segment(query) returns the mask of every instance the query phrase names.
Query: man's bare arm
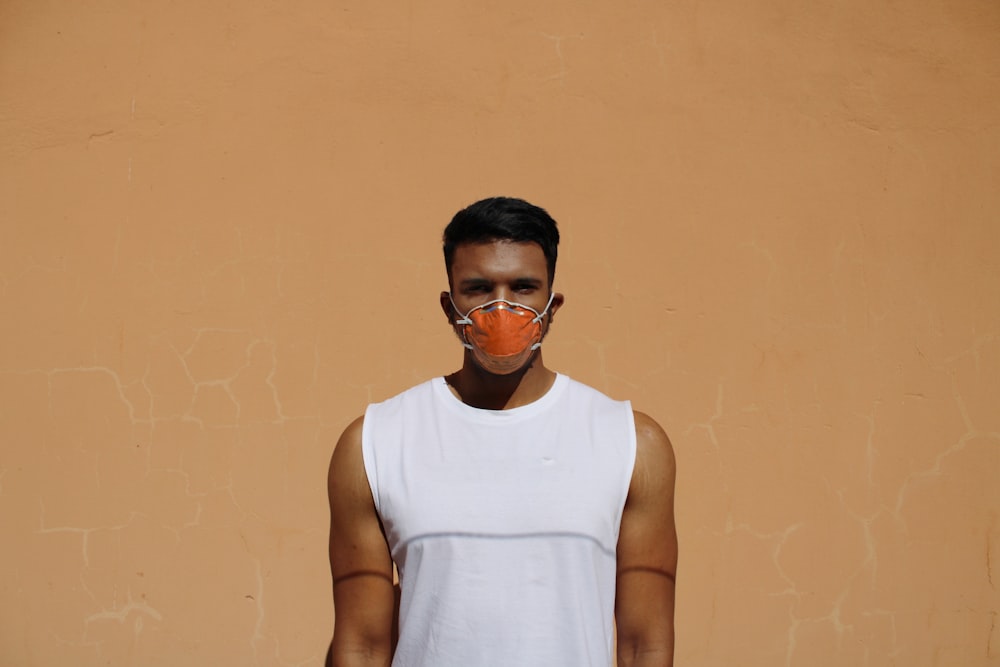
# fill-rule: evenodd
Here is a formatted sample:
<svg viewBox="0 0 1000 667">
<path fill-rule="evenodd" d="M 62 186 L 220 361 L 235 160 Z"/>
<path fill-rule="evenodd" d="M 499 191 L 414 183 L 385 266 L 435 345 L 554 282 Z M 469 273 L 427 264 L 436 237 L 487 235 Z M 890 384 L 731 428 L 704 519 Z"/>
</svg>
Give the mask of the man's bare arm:
<svg viewBox="0 0 1000 667">
<path fill-rule="evenodd" d="M 675 460 L 671 444 L 664 430 L 646 414 L 635 412 L 637 447 L 635 466 L 622 518 L 618 547 L 618 572 L 615 611 L 617 627 L 619 667 L 669 667 L 673 666 L 675 581 L 678 553 L 673 501 L 675 474 Z"/>
<path fill-rule="evenodd" d="M 335 627 L 327 667 L 389 667 L 392 657 L 392 631 L 394 615 L 394 597 L 392 561 L 376 510 L 364 467 L 361 444 L 363 417 L 349 425 L 339 440 L 331 460 L 328 476 L 328 491 L 331 519 L 329 547 L 335 610 Z"/>
</svg>

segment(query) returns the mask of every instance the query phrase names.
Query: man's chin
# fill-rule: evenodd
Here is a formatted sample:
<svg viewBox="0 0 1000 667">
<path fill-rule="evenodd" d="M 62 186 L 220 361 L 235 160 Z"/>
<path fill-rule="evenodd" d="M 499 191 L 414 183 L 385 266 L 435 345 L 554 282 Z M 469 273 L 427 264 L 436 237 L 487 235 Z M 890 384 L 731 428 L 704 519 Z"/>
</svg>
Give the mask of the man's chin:
<svg viewBox="0 0 1000 667">
<path fill-rule="evenodd" d="M 487 374 L 502 377 L 507 377 L 527 369 L 531 364 L 535 357 L 534 350 L 526 355 L 519 354 L 500 357 L 481 357 L 480 355 L 473 353 L 473 357 L 478 367 Z"/>
</svg>

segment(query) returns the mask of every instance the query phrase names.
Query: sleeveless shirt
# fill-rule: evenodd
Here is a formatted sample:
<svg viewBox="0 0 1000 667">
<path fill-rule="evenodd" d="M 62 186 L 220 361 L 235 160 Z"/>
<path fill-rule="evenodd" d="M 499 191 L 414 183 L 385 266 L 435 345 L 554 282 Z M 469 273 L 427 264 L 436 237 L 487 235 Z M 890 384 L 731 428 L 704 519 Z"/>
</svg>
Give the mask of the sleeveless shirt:
<svg viewBox="0 0 1000 667">
<path fill-rule="evenodd" d="M 560 374 L 549 391 L 535 402 L 509 410 L 478 410 L 459 401 L 440 376 L 366 409 L 362 432 L 363 458 L 368 481 L 401 582 L 400 633 L 393 667 L 609 667 L 612 663 L 617 538 L 635 458 L 636 434 L 630 403 L 618 401 Z"/>
</svg>

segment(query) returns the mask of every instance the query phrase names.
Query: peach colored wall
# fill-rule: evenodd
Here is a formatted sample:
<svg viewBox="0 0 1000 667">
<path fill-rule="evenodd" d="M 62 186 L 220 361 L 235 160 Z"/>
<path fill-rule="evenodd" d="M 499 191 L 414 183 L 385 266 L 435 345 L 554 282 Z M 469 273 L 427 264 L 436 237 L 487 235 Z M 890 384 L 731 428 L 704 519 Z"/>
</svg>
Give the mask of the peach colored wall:
<svg viewBox="0 0 1000 667">
<path fill-rule="evenodd" d="M 334 621 L 326 559 L 325 469 L 335 437 L 366 403 L 456 367 L 461 353 L 438 311 L 440 230 L 456 209 L 485 195 L 513 193 L 548 207 L 566 236 L 557 283 L 568 299 L 546 348 L 549 364 L 654 414 L 673 436 L 679 463 L 678 665 L 967 667 L 1000 664 L 1000 8 L 994 0 L 798 2 L 423 2 L 7 2 L 0 13 L 0 665 L 319 665 Z"/>
</svg>

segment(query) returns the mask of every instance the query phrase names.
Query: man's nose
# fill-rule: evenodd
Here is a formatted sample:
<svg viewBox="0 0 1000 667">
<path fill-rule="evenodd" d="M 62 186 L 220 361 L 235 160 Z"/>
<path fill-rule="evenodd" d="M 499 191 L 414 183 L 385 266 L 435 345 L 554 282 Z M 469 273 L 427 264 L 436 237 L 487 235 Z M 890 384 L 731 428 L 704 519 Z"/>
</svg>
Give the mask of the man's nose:
<svg viewBox="0 0 1000 667">
<path fill-rule="evenodd" d="M 509 301 L 515 300 L 512 298 L 513 292 L 508 287 L 502 286 L 497 286 L 494 290 L 493 294 L 491 295 L 491 299 L 503 299 Z"/>
</svg>

